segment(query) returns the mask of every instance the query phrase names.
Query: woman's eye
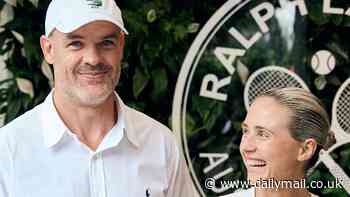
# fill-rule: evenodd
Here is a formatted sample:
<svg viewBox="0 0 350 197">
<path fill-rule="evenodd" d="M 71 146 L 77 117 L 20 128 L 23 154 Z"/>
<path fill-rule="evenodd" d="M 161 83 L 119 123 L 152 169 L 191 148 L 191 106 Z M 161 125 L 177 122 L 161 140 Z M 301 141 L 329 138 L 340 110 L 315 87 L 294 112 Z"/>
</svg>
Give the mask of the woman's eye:
<svg viewBox="0 0 350 197">
<path fill-rule="evenodd" d="M 269 137 L 269 133 L 267 133 L 267 132 L 262 130 L 258 130 L 257 133 L 257 134 L 259 137 L 268 138 Z"/>
<path fill-rule="evenodd" d="M 248 129 L 246 128 L 242 128 L 242 134 L 246 134 L 248 131 Z"/>
</svg>

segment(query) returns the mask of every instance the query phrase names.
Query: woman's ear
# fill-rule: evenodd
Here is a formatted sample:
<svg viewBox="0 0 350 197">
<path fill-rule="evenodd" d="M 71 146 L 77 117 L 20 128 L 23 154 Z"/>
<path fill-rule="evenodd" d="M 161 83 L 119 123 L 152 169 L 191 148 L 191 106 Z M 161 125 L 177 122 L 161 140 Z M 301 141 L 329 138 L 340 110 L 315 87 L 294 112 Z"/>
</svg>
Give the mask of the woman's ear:
<svg viewBox="0 0 350 197">
<path fill-rule="evenodd" d="M 53 64 L 54 60 L 53 49 L 53 45 L 51 40 L 47 37 L 43 35 L 40 38 L 40 45 L 45 59 L 47 63 L 52 64 Z"/>
<path fill-rule="evenodd" d="M 317 141 L 316 143 L 315 139 L 310 138 L 301 143 L 301 147 L 300 147 L 297 159 L 299 161 L 306 161 L 312 158 L 312 157 L 315 153 L 317 148 Z"/>
</svg>

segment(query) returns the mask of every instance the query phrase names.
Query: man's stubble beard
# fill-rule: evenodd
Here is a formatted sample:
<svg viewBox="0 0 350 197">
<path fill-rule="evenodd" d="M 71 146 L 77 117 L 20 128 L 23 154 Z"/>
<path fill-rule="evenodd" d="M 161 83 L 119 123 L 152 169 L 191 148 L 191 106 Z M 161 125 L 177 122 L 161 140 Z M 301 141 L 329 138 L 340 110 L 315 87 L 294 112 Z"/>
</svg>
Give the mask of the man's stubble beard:
<svg viewBox="0 0 350 197">
<path fill-rule="evenodd" d="M 103 88 L 102 94 L 98 95 L 95 94 L 84 85 L 78 83 L 70 85 L 68 84 L 62 84 L 63 86 L 63 90 L 66 98 L 70 100 L 74 103 L 78 105 L 84 106 L 95 107 L 102 104 L 103 103 L 112 95 L 113 95 L 115 89 L 119 81 L 120 75 L 120 74 L 119 70 L 115 77 L 115 79 L 113 79 L 112 75 L 111 75 L 106 78 L 104 83 L 101 88 Z"/>
</svg>

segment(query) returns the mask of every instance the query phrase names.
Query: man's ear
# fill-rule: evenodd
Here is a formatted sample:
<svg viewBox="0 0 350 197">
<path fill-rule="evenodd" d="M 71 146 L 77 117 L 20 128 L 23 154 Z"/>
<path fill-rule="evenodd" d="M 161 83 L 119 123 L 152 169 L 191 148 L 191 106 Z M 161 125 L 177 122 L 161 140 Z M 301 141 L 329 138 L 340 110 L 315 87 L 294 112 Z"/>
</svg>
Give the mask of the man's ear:
<svg viewBox="0 0 350 197">
<path fill-rule="evenodd" d="M 120 44 L 122 48 L 124 48 L 125 42 L 125 33 L 121 31 L 119 35 L 119 44 Z"/>
<path fill-rule="evenodd" d="M 299 161 L 306 161 L 312 158 L 313 154 L 314 155 L 317 148 L 317 141 L 316 143 L 315 139 L 310 138 L 308 139 L 307 139 L 303 142 L 300 145 L 299 151 L 297 159 Z"/>
<path fill-rule="evenodd" d="M 45 59 L 47 63 L 52 64 L 53 64 L 54 60 L 53 50 L 53 46 L 52 42 L 49 38 L 44 35 L 43 34 L 40 38 L 40 45 Z"/>
<path fill-rule="evenodd" d="M 120 50 L 121 54 L 121 59 L 123 59 L 123 55 L 125 43 L 125 33 L 121 31 L 119 34 L 118 43 L 119 46 L 118 46 Z"/>
</svg>

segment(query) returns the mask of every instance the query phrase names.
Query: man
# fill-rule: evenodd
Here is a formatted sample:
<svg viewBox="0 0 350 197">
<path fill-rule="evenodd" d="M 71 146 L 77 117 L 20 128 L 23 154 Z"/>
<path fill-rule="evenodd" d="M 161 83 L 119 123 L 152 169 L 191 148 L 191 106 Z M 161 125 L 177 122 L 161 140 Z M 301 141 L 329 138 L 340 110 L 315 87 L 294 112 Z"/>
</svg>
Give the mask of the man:
<svg viewBox="0 0 350 197">
<path fill-rule="evenodd" d="M 124 38 L 127 33 L 122 21 L 121 12 L 113 0 L 53 0 L 48 7 L 45 24 L 45 34 L 39 40 L 46 61 L 53 65 L 55 78 L 54 89 L 43 103 L 18 118 L 0 130 L 0 197 L 113 197 L 157 197 L 190 197 L 195 196 L 186 166 L 173 134 L 164 126 L 149 117 L 126 106 L 114 91 L 120 77 L 120 64 L 123 56 Z"/>
</svg>

